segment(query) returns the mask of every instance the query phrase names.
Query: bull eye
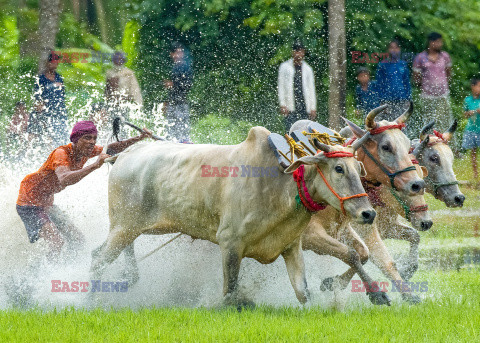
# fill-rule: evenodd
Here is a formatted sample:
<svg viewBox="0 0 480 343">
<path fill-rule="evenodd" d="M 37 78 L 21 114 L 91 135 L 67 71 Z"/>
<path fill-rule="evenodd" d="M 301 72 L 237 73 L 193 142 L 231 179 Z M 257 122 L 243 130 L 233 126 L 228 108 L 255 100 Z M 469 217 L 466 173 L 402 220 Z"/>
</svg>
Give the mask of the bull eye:
<svg viewBox="0 0 480 343">
<path fill-rule="evenodd" d="M 438 164 L 439 164 L 440 160 L 438 155 L 431 155 L 433 156 L 429 156 L 431 157 L 429 158 L 431 162 Z"/>
<path fill-rule="evenodd" d="M 382 150 L 386 151 L 390 151 L 390 146 L 387 144 L 385 144 L 381 146 Z"/>
<path fill-rule="evenodd" d="M 342 174 L 344 174 L 344 169 L 340 166 L 336 166 L 335 169 L 336 172 Z"/>
</svg>

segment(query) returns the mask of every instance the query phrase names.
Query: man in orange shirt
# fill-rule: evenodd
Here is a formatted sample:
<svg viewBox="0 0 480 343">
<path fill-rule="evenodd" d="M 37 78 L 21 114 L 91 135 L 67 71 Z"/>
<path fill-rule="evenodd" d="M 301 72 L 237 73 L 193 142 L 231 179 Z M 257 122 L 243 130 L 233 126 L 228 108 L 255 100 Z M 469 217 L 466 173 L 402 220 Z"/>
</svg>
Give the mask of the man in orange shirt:
<svg viewBox="0 0 480 343">
<path fill-rule="evenodd" d="M 64 235 L 67 240 L 77 243 L 77 247 L 82 246 L 84 242 L 84 237 L 69 220 L 67 216 L 54 205 L 54 194 L 59 192 L 68 186 L 78 182 L 93 171 L 101 167 L 105 159 L 113 153 L 118 153 L 135 143 L 147 137 L 151 137 L 151 132 L 145 129 L 141 135 L 130 139 L 109 144 L 107 150 L 107 154 L 102 153 L 102 147 L 95 145 L 97 137 L 97 129 L 92 121 L 81 121 L 76 123 L 70 136 L 71 143 L 57 148 L 52 152 L 38 171 L 28 175 L 22 180 L 16 206 L 17 212 L 24 223 L 30 242 L 34 243 L 40 238 L 44 238 L 48 243 L 51 250 L 48 257 L 56 261 L 64 243 Z M 88 159 L 97 156 L 97 160 L 91 165 L 84 167 Z"/>
</svg>

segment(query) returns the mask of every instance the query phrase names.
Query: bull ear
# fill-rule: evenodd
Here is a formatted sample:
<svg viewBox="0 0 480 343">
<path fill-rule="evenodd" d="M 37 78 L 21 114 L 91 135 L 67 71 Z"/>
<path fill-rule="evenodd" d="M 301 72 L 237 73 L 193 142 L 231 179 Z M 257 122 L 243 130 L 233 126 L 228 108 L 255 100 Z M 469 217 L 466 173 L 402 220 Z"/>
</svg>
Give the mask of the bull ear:
<svg viewBox="0 0 480 343">
<path fill-rule="evenodd" d="M 418 157 L 421 152 L 422 151 L 426 148 L 429 142 L 430 138 L 431 137 L 427 135 L 425 139 L 426 140 L 421 141 L 421 143 L 416 146 L 412 153 L 415 157 Z"/>
<path fill-rule="evenodd" d="M 317 154 L 314 156 L 305 156 L 300 158 L 292 163 L 289 167 L 285 169 L 284 173 L 288 174 L 293 173 L 296 169 L 302 165 L 311 165 L 320 163 L 323 161 L 325 161 L 325 157 L 321 154 Z"/>
<path fill-rule="evenodd" d="M 364 130 L 357 125 L 347 119 L 342 117 L 342 118 L 348 126 L 355 137 L 360 138 L 364 136 L 364 135 L 368 132 Z"/>
<path fill-rule="evenodd" d="M 368 132 L 361 138 L 356 140 L 352 145 L 354 151 L 355 151 L 363 145 L 370 137 L 370 133 Z"/>
<path fill-rule="evenodd" d="M 365 119 L 365 127 L 368 129 L 374 129 L 376 126 L 375 117 L 383 111 L 389 106 L 387 105 L 382 105 L 370 111 L 367 115 Z"/>
<path fill-rule="evenodd" d="M 435 124 L 435 121 L 433 120 L 422 128 L 420 133 L 419 136 L 420 140 L 422 141 L 428 136 L 428 132 L 432 129 Z"/>
<path fill-rule="evenodd" d="M 457 120 L 455 120 L 449 129 L 444 133 L 443 132 L 443 137 L 447 142 L 451 140 L 453 136 L 453 135 L 456 130 L 458 126 L 458 124 Z"/>
<path fill-rule="evenodd" d="M 408 109 L 399 117 L 395 120 L 396 123 L 401 124 L 406 122 L 413 112 L 413 101 L 410 101 Z"/>
</svg>

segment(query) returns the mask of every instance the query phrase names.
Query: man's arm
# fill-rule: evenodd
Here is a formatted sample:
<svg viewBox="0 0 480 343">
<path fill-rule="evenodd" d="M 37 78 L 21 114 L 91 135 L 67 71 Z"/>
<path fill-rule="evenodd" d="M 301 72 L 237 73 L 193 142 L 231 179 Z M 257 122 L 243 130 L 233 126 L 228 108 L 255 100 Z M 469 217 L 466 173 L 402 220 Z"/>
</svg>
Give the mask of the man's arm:
<svg viewBox="0 0 480 343">
<path fill-rule="evenodd" d="M 60 183 L 62 187 L 66 187 L 74 184 L 78 182 L 93 171 L 99 168 L 104 164 L 104 160 L 110 156 L 106 154 L 100 154 L 97 160 L 92 164 L 79 170 L 72 171 L 66 166 L 60 166 L 55 169 L 55 172 Z"/>
<path fill-rule="evenodd" d="M 107 147 L 107 153 L 111 155 L 117 154 L 121 152 L 130 146 L 148 137 L 151 137 L 152 133 L 148 130 L 144 128 L 142 134 L 138 136 L 125 140 L 117 142 L 110 143 Z"/>
</svg>

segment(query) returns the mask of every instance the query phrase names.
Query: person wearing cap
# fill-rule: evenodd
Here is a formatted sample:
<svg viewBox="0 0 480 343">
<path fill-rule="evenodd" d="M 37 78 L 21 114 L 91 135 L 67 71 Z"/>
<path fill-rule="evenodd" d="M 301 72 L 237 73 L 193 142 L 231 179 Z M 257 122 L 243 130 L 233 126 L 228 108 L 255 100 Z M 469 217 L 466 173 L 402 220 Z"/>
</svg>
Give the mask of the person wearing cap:
<svg viewBox="0 0 480 343">
<path fill-rule="evenodd" d="M 75 227 L 68 218 L 54 203 L 54 195 L 69 186 L 77 183 L 89 174 L 103 165 L 105 159 L 111 154 L 118 153 L 137 142 L 151 136 L 151 132 L 145 129 L 141 135 L 130 139 L 109 144 L 107 148 L 107 154 L 102 153 L 102 147 L 96 145 L 97 129 L 94 123 L 90 121 L 80 121 L 75 124 L 70 136 L 71 143 L 57 148 L 49 155 L 46 161 L 39 170 L 28 175 L 22 180 L 16 205 L 17 212 L 24 223 L 30 243 L 34 243 L 40 238 L 44 238 L 50 247 L 49 258 L 56 262 L 64 244 L 64 237 L 78 249 L 84 244 L 84 237 Z M 97 156 L 96 162 L 84 167 L 87 160 Z"/>
<path fill-rule="evenodd" d="M 357 116 L 365 117 L 371 110 L 379 106 L 380 104 L 376 81 L 370 81 L 370 73 L 369 69 L 364 67 L 357 68 L 357 78 L 358 84 L 356 87 L 355 95 L 356 101 L 356 112 Z"/>
<path fill-rule="evenodd" d="M 35 106 L 35 111 L 41 114 L 39 120 L 45 122 L 48 130 L 48 137 L 43 137 L 51 140 L 55 146 L 61 145 L 66 143 L 68 137 L 67 122 L 67 112 L 65 100 L 65 90 L 63 78 L 56 71 L 60 60 L 60 56 L 52 52 L 48 56 L 45 67 L 44 72 L 37 77 L 34 88 Z"/>
<path fill-rule="evenodd" d="M 278 96 L 280 107 L 280 111 L 284 118 L 287 133 L 292 124 L 298 120 L 303 119 L 316 120 L 316 96 L 314 75 L 313 70 L 304 60 L 306 50 L 300 41 L 295 41 L 292 47 L 292 58 L 282 63 L 279 68 L 278 77 Z"/>
</svg>

